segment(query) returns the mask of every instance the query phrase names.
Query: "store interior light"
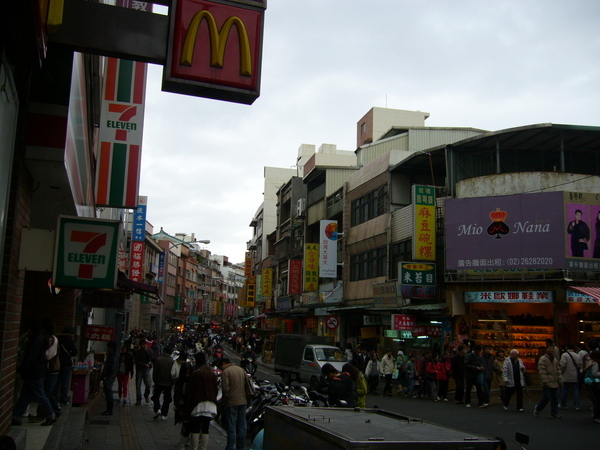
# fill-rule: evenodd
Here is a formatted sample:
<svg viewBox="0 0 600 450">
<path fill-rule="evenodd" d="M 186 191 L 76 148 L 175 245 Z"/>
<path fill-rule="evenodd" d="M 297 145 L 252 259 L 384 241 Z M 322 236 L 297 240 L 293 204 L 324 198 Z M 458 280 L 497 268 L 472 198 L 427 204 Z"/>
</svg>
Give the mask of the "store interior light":
<svg viewBox="0 0 600 450">
<path fill-rule="evenodd" d="M 507 322 L 507 320 L 505 319 L 480 319 L 477 321 L 482 322 Z"/>
<path fill-rule="evenodd" d="M 440 321 L 433 320 L 429 322 L 432 324 L 442 324 L 442 322 Z"/>
<path fill-rule="evenodd" d="M 428 336 L 420 336 L 416 337 L 416 339 L 421 339 L 428 338 Z"/>
</svg>

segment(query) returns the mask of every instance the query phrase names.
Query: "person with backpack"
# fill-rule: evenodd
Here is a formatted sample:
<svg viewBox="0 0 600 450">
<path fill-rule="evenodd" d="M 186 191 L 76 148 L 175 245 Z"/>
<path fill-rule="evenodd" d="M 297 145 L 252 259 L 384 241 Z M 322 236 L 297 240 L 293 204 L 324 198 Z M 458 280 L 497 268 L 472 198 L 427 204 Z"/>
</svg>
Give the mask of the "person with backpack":
<svg viewBox="0 0 600 450">
<path fill-rule="evenodd" d="M 328 363 L 321 368 L 323 376 L 326 378 L 328 387 L 328 401 L 331 406 L 344 407 L 352 408 L 356 407 L 357 395 L 356 386 L 350 374 L 346 372 L 340 373 L 332 364 Z"/>
<path fill-rule="evenodd" d="M 398 375 L 397 377 L 398 383 L 397 395 L 403 392 L 406 384 L 406 364 L 408 360 L 408 356 L 404 354 L 403 350 L 399 350 L 397 355 L 396 362 L 396 368 Z"/>
<path fill-rule="evenodd" d="M 567 409 L 567 403 L 569 390 L 572 389 L 573 393 L 575 410 L 580 411 L 579 378 L 582 367 L 581 357 L 574 351 L 574 343 L 567 343 L 566 347 L 567 349 L 562 355 L 560 361 L 560 365 L 563 381 L 563 386 L 560 407 L 562 409 Z"/>
</svg>

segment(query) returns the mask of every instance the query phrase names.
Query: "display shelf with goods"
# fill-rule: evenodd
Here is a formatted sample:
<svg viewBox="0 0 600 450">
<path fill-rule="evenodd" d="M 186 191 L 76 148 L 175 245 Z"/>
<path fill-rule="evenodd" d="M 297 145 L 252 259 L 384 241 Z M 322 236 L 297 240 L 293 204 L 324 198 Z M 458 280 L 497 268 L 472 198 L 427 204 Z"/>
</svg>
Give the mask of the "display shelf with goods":
<svg viewBox="0 0 600 450">
<path fill-rule="evenodd" d="M 600 313 L 595 313 L 587 312 L 578 314 L 577 318 L 578 322 L 578 339 L 579 343 L 588 343 L 590 339 L 600 339 Z"/>
<path fill-rule="evenodd" d="M 528 315 L 507 316 L 501 319 L 477 318 L 472 320 L 471 325 L 472 333 L 471 338 L 479 345 L 491 347 L 495 350 L 503 349 L 507 353 L 514 348 L 519 351 L 519 355 L 528 371 L 537 372 L 537 358 L 543 353 L 547 339 L 553 339 L 554 333 L 551 319 L 543 316 L 534 316 Z M 487 317 L 484 310 L 479 310 L 476 317 Z"/>
</svg>

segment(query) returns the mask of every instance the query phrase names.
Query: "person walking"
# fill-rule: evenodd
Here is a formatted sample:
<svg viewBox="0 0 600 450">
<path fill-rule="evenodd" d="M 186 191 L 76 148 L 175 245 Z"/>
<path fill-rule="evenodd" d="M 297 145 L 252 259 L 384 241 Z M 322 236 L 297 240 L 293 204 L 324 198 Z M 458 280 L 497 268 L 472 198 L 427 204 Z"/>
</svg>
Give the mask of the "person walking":
<svg viewBox="0 0 600 450">
<path fill-rule="evenodd" d="M 517 395 L 517 403 L 516 407 L 517 411 L 523 412 L 523 388 L 525 385 L 525 371 L 526 369 L 522 360 L 518 357 L 519 353 L 516 349 L 510 351 L 509 357 L 504 360 L 502 368 L 502 377 L 505 388 L 502 398 L 504 410 L 508 410 L 509 403 L 515 391 Z"/>
<path fill-rule="evenodd" d="M 498 387 L 499 387 L 500 392 L 499 396 L 501 401 L 504 403 L 504 399 L 506 390 L 506 385 L 503 374 L 505 359 L 506 359 L 504 350 L 499 349 L 496 353 L 494 360 L 494 378 Z"/>
<path fill-rule="evenodd" d="M 33 320 L 30 324 L 30 332 L 24 352 L 21 365 L 17 368 L 17 372 L 21 377 L 23 382 L 19 397 L 13 409 L 12 426 L 21 426 L 23 415 L 32 401 L 37 401 L 40 412 L 45 418 L 45 421 L 40 425 L 47 426 L 53 425 L 57 420 L 55 413 L 45 393 L 44 386 L 44 380 L 47 363 L 46 355 L 40 335 L 41 325 L 39 321 Z"/>
<path fill-rule="evenodd" d="M 562 417 L 558 412 L 558 390 L 562 384 L 562 373 L 560 369 L 560 363 L 554 355 L 555 349 L 554 345 L 548 345 L 545 354 L 541 356 L 538 362 L 538 369 L 543 389 L 543 396 L 534 409 L 534 415 L 538 418 L 541 412 L 549 401 L 551 405 L 551 417 L 558 420 Z"/>
<path fill-rule="evenodd" d="M 447 351 L 438 363 L 438 373 L 437 377 L 438 385 L 437 399 L 439 400 L 448 401 L 447 395 L 448 391 L 449 379 L 452 373 L 452 365 L 449 351 L 448 353 Z"/>
<path fill-rule="evenodd" d="M 62 334 L 58 334 L 57 337 L 59 346 L 58 351 L 59 351 L 60 369 L 54 393 L 60 405 L 65 405 L 69 403 L 69 394 L 71 382 L 71 375 L 73 368 L 73 358 L 78 355 L 78 350 L 74 342 L 74 337 L 75 331 L 71 325 L 63 328 Z"/>
<path fill-rule="evenodd" d="M 220 368 L 222 371 L 221 380 L 222 394 L 226 409 L 225 411 L 227 419 L 227 443 L 226 450 L 244 450 L 244 445 L 246 437 L 246 421 L 245 412 L 248 401 L 245 393 L 246 373 L 241 367 L 235 365 L 227 358 L 223 358 L 220 363 Z"/>
<path fill-rule="evenodd" d="M 392 390 L 391 386 L 392 376 L 396 365 L 395 363 L 395 359 L 392 354 L 392 350 L 390 348 L 382 359 L 381 364 L 381 371 L 385 379 L 386 383 L 383 390 L 382 396 L 392 396 Z"/>
<path fill-rule="evenodd" d="M 595 349 L 590 352 L 590 359 L 584 368 L 584 378 L 600 378 L 600 350 Z M 593 407 L 592 418 L 595 423 L 600 423 L 600 387 L 595 383 L 587 385 Z"/>
<path fill-rule="evenodd" d="M 113 394 L 113 386 L 117 376 L 119 367 L 117 351 L 117 342 L 112 341 L 107 344 L 107 352 L 100 378 L 103 382 L 103 388 L 107 406 L 105 411 L 100 414 L 104 416 L 112 416 L 113 414 L 114 401 Z"/>
<path fill-rule="evenodd" d="M 44 381 L 44 390 L 56 417 L 61 417 L 61 410 L 56 395 L 56 387 L 60 370 L 60 361 L 58 340 L 54 334 L 54 325 L 52 319 L 42 319 L 42 340 L 45 350 L 47 363 Z"/>
<path fill-rule="evenodd" d="M 134 372 L 134 363 L 133 356 L 128 345 L 123 345 L 119 358 L 119 367 L 117 375 L 118 387 L 118 393 L 119 403 L 123 398 L 123 405 L 127 405 L 128 387 L 130 376 L 133 378 Z"/>
<path fill-rule="evenodd" d="M 405 385 L 404 395 L 407 397 L 415 398 L 414 388 L 415 386 L 414 382 L 417 375 L 416 367 L 415 366 L 416 362 L 416 358 L 414 354 L 410 354 L 409 359 L 406 364 L 406 375 L 405 379 L 406 387 Z"/>
<path fill-rule="evenodd" d="M 579 374 L 582 368 L 582 362 L 580 357 L 574 350 L 574 343 L 567 343 L 566 347 L 567 349 L 562 355 L 560 361 L 560 365 L 563 381 L 563 385 L 560 408 L 566 410 L 569 390 L 573 390 L 574 404 L 575 410 L 580 411 Z"/>
<path fill-rule="evenodd" d="M 191 415 L 191 409 L 186 409 L 187 393 L 190 378 L 194 371 L 199 368 L 194 366 L 192 362 L 187 360 L 186 351 L 182 351 L 173 367 L 179 366 L 177 376 L 175 377 L 173 411 L 174 409 L 175 424 L 182 423 L 180 434 L 180 441 L 178 445 L 178 450 L 185 450 L 186 445 L 190 439 L 191 431 L 190 427 Z M 196 362 L 201 362 L 203 356 L 205 362 L 205 356 L 202 351 L 202 356 L 198 356 Z"/>
<path fill-rule="evenodd" d="M 166 346 L 164 353 L 157 358 L 154 364 L 153 377 L 154 389 L 152 399 L 154 407 L 154 419 L 160 418 L 164 421 L 166 421 L 172 397 L 173 377 L 171 373 L 172 368 L 175 362 L 171 356 L 173 350 L 173 346 Z M 160 399 L 161 393 L 163 397 L 163 401 L 161 406 Z"/>
<path fill-rule="evenodd" d="M 197 352 L 195 356 L 196 362 L 196 369 L 188 380 L 185 396 L 184 405 L 185 415 L 190 417 L 189 428 L 191 435 L 191 448 L 194 450 L 208 450 L 210 421 L 217 415 L 217 404 L 218 383 L 217 378 L 212 369 L 206 365 L 206 358 L 204 352 Z"/>
<path fill-rule="evenodd" d="M 465 365 L 464 361 L 465 353 L 465 348 L 463 345 L 459 345 L 452 359 L 452 376 L 455 381 L 455 395 L 454 399 L 457 404 L 462 404 L 463 402 L 465 391 L 464 393 L 465 379 Z"/>
<path fill-rule="evenodd" d="M 380 362 L 377 355 L 377 352 L 374 351 L 371 355 L 366 367 L 365 372 L 368 379 L 368 394 L 376 394 L 377 387 L 379 383 L 380 369 Z"/>
<path fill-rule="evenodd" d="M 470 353 L 467 354 L 464 361 L 465 365 L 466 393 L 465 394 L 465 406 L 469 408 L 471 407 L 471 392 L 473 385 L 475 385 L 478 399 L 479 407 L 482 408 L 488 407 L 490 403 L 486 403 L 486 399 L 484 390 L 486 385 L 484 377 L 484 370 L 482 357 L 481 353 L 483 348 L 479 345 L 475 345 Z"/>
<path fill-rule="evenodd" d="M 154 357 L 152 351 L 147 346 L 147 342 L 144 338 L 140 338 L 136 349 L 133 353 L 134 357 L 136 385 L 136 401 L 135 405 L 141 405 L 142 393 L 141 389 L 142 381 L 144 382 L 144 396 L 146 403 L 150 403 L 150 396 L 152 381 L 151 369 Z"/>
</svg>

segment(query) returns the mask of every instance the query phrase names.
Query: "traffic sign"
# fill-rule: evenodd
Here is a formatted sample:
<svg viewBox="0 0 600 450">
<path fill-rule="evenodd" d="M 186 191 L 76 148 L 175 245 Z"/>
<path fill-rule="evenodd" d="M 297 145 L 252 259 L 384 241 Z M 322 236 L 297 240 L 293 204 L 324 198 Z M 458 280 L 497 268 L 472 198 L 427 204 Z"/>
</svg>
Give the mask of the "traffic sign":
<svg viewBox="0 0 600 450">
<path fill-rule="evenodd" d="M 325 321 L 326 327 L 331 330 L 337 329 L 339 325 L 339 319 L 338 317 L 334 315 L 330 315 L 329 317 L 328 315 Z"/>
</svg>

